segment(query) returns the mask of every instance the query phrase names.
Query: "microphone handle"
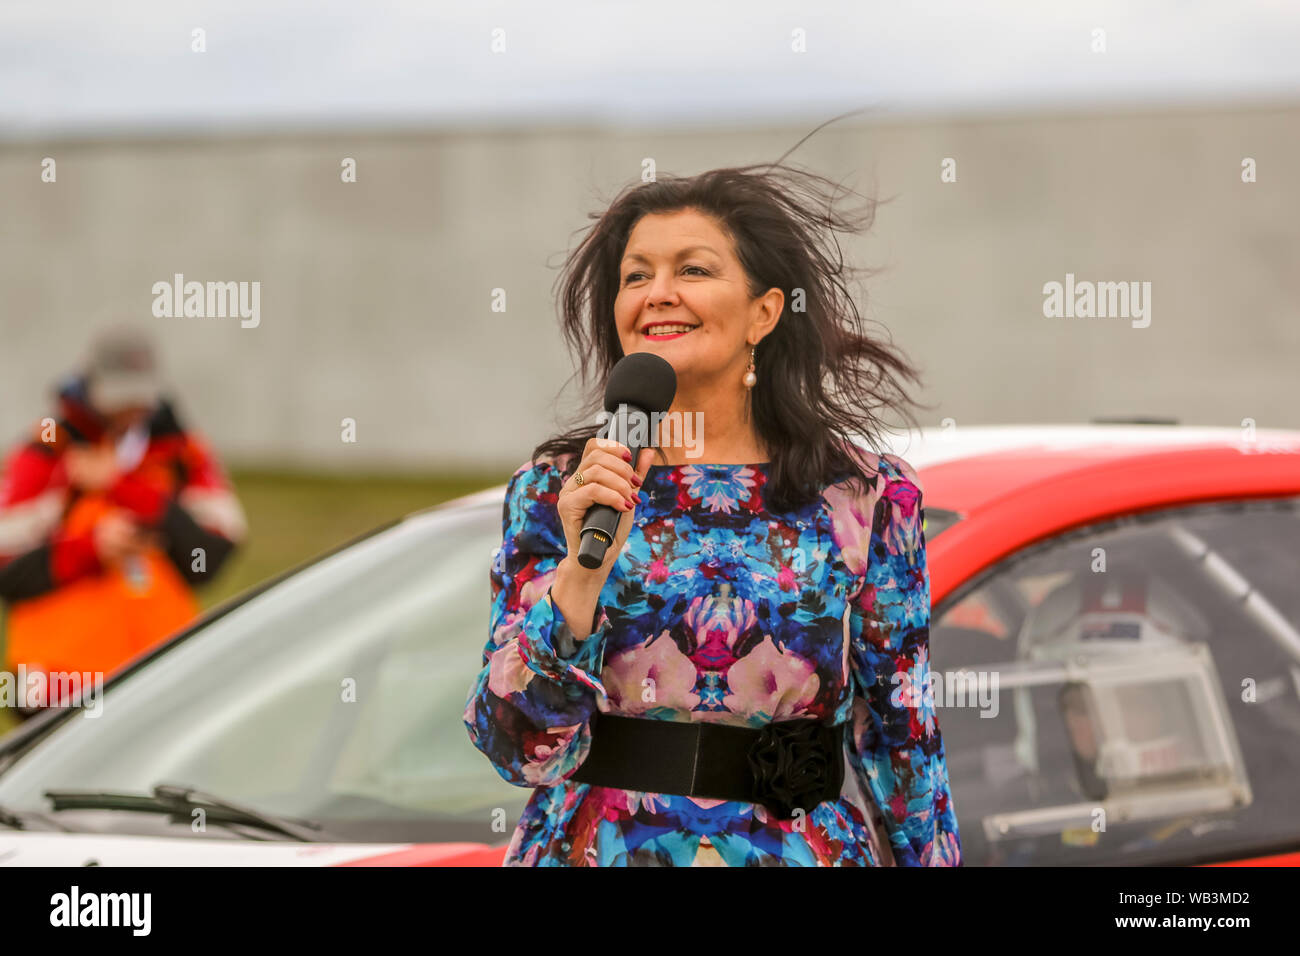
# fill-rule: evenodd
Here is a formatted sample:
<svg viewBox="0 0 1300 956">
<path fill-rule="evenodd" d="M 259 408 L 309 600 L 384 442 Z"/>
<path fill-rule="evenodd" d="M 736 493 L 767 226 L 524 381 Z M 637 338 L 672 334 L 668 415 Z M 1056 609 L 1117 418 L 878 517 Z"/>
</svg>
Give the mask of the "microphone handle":
<svg viewBox="0 0 1300 956">
<path fill-rule="evenodd" d="M 622 513 L 610 506 L 602 503 L 598 503 L 589 508 L 584 518 L 578 555 L 579 564 L 585 568 L 594 570 L 599 568 L 604 563 L 608 547 L 613 543 Z"/>
<path fill-rule="evenodd" d="M 591 506 L 586 512 L 580 538 L 578 561 L 582 567 L 593 570 L 598 569 L 604 562 L 608 548 L 614 541 L 618 526 L 624 513 L 608 505 L 598 503 Z M 630 434 L 624 415 L 617 415 L 610 420 L 606 438 L 618 428 L 618 434 L 626 438 Z M 634 467 L 644 446 L 627 441 L 622 441 L 630 450 Z M 645 421 L 650 417 L 638 408 L 624 405 L 621 409 L 627 413 L 640 414 Z"/>
</svg>

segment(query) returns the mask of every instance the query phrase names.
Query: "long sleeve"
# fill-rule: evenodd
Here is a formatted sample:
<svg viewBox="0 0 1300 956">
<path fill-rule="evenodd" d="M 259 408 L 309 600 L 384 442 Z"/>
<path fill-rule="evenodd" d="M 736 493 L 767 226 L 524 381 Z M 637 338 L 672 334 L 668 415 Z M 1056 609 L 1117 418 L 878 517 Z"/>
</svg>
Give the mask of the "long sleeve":
<svg viewBox="0 0 1300 956">
<path fill-rule="evenodd" d="M 578 642 L 552 598 L 551 589 L 557 567 L 568 552 L 555 503 L 565 476 L 557 466 L 546 461 L 522 465 L 508 483 L 503 510 L 503 541 L 492 557 L 489 633 L 481 668 L 470 694 L 463 718 L 471 740 L 492 762 L 503 778 L 515 785 L 531 787 L 555 785 L 577 770 L 590 748 L 589 719 L 606 693 L 600 677 L 609 617 L 598 603 L 590 637 Z"/>
<path fill-rule="evenodd" d="M 163 505 L 157 525 L 163 533 L 168 557 L 184 578 L 192 585 L 201 585 L 211 580 L 243 541 L 247 533 L 246 517 L 228 476 L 208 444 L 192 433 L 187 433 L 181 454 L 186 480 L 173 499 Z M 196 550 L 202 552 L 205 561 L 197 563 L 194 559 Z"/>
<path fill-rule="evenodd" d="M 65 489 L 56 485 L 56 460 L 52 450 L 38 441 L 31 441 L 16 449 L 7 459 L 0 475 L 0 600 L 11 602 L 41 596 L 64 584 L 99 571 L 100 567 L 91 532 L 71 536 L 60 528 L 66 498 Z"/>
<path fill-rule="evenodd" d="M 865 568 L 849 607 L 850 661 L 854 690 L 848 749 L 852 769 L 881 812 L 897 866 L 961 866 L 961 847 L 942 740 L 930 683 L 929 636 L 931 615 L 930 590 L 923 523 L 922 489 L 913 467 L 898 456 L 883 456 L 873 511 L 863 518 L 860 559 Z"/>
</svg>

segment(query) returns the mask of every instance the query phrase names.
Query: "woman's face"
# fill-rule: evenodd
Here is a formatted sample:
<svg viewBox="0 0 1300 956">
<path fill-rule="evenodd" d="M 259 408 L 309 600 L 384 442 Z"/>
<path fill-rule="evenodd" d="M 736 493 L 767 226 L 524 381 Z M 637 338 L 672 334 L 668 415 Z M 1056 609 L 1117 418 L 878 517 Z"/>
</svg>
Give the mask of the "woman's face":
<svg viewBox="0 0 1300 956">
<path fill-rule="evenodd" d="M 647 214 L 631 230 L 620 268 L 620 286 L 614 307 L 616 324 L 624 355 L 649 351 L 666 359 L 677 373 L 679 386 L 732 380 L 738 389 L 749 360 L 751 344 L 755 344 L 773 328 L 783 305 L 784 294 L 774 289 L 757 299 L 750 299 L 746 278 L 733 245 L 714 220 L 692 209 L 668 214 Z"/>
</svg>

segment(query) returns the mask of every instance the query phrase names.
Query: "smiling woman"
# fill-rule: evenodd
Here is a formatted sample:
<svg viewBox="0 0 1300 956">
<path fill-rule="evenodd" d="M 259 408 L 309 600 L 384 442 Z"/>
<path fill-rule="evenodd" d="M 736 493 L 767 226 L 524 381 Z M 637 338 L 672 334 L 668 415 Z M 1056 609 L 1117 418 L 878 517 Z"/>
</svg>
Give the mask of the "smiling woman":
<svg viewBox="0 0 1300 956">
<path fill-rule="evenodd" d="M 678 384 L 670 412 L 698 416 L 702 464 L 693 463 L 663 434 L 638 457 L 584 425 L 541 444 L 512 477 L 504 502 L 502 546 L 493 560 L 489 639 L 463 718 L 471 739 L 508 782 L 536 789 L 513 835 L 505 862 L 514 865 L 960 865 L 961 851 L 939 728 L 929 693 L 929 587 L 920 481 L 908 461 L 854 445 L 852 435 L 881 443 L 874 409 L 907 399 L 898 381 L 917 374 L 893 348 L 868 335 L 842 277 L 847 273 L 833 234 L 866 226 L 875 204 L 857 218 L 834 211 L 841 188 L 821 177 L 772 164 L 635 185 L 618 196 L 569 260 L 562 296 L 563 329 L 596 405 L 615 362 L 634 353 L 653 352 L 672 365 Z M 599 502 L 625 512 L 603 566 L 587 569 L 574 560 L 585 512 Z"/>
<path fill-rule="evenodd" d="M 878 448 L 884 425 L 876 415 L 882 409 L 898 409 L 914 424 L 904 380 L 920 383 L 916 369 L 888 342 L 869 334 L 847 282 L 870 271 L 846 266 L 838 235 L 864 232 L 873 222 L 876 202 L 863 196 L 859 208 L 841 209 L 840 197 L 854 194 L 824 176 L 778 164 L 716 169 L 690 177 L 665 177 L 627 187 L 610 205 L 566 263 L 559 294 L 562 330 L 589 393 L 577 427 L 538 446 L 533 453 L 577 453 L 597 431 L 590 425 L 603 405 L 603 385 L 614 364 L 626 354 L 649 350 L 667 359 L 677 372 L 678 389 L 672 410 L 704 414 L 709 461 L 771 461 L 773 502 L 790 505 L 854 460 L 837 450 L 836 436 L 859 435 Z M 660 445 L 661 463 L 682 463 L 682 449 Z"/>
<path fill-rule="evenodd" d="M 615 320 L 624 354 L 645 350 L 661 354 L 673 364 L 679 380 L 677 408 L 713 406 L 699 414 L 715 418 L 732 411 L 709 398 L 727 398 L 710 384 L 719 376 L 751 388 L 757 380 L 754 364 L 758 341 L 770 334 L 784 307 L 784 292 L 771 287 L 762 297 L 751 299 L 745 275 L 733 245 L 717 221 L 692 207 L 678 211 L 646 214 L 632 229 L 623 261 L 624 274 L 615 303 Z M 693 394 L 680 391 L 682 379 L 703 386 Z M 669 351 L 658 347 L 691 336 L 691 340 Z M 722 436 L 714 433 L 715 447 Z"/>
</svg>

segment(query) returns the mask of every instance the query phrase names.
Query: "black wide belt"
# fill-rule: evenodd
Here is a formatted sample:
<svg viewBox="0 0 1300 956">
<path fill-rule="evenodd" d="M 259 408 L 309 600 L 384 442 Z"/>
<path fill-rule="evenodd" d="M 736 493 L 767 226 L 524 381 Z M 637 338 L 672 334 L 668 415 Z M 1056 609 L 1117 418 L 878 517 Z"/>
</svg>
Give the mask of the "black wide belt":
<svg viewBox="0 0 1300 956">
<path fill-rule="evenodd" d="M 585 761 L 569 779 L 578 782 L 628 790 L 761 803 L 781 819 L 791 819 L 799 808 L 807 815 L 819 803 L 839 797 L 844 777 L 843 724 L 828 725 L 816 720 L 779 721 L 756 729 L 709 722 L 683 722 L 611 715 L 596 711 L 591 718 L 592 745 Z"/>
</svg>

